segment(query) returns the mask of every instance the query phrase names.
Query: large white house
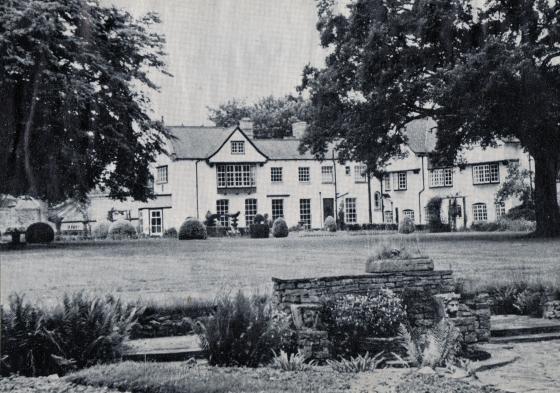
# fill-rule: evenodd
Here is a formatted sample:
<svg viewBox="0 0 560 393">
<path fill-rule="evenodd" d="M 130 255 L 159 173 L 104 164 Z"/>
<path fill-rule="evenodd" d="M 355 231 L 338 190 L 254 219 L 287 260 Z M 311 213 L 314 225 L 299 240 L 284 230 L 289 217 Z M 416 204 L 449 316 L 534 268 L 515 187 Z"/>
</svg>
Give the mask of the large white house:
<svg viewBox="0 0 560 393">
<path fill-rule="evenodd" d="M 426 223 L 425 205 L 435 195 L 444 198 L 443 212 L 450 200 L 454 200 L 461 213 L 456 223 L 458 227 L 467 226 L 476 221 L 493 221 L 511 206 L 496 206 L 494 200 L 497 189 L 506 176 L 508 162 L 517 161 L 527 168 L 530 159 L 517 141 L 500 142 L 497 147 L 484 150 L 478 147 L 464 149 L 461 167 L 439 168 L 433 166 L 429 157 L 435 146 L 435 124 L 431 119 L 413 121 L 407 127 L 408 144 L 404 148 L 407 153 L 405 157 L 393 160 L 386 167 L 387 174 L 382 181 L 364 174 L 365 166 L 355 162 L 339 163 L 334 152 L 330 149 L 322 162 L 308 153 L 300 154 L 298 150 L 300 139 L 305 130 L 305 122 L 294 123 L 293 137 L 281 139 L 254 139 L 251 121 L 244 120 L 235 128 L 200 127 L 169 127 L 175 138 L 168 142 L 168 155 L 161 155 L 153 167 L 155 199 L 145 203 L 130 201 L 119 202 L 109 199 L 101 193 L 92 193 L 89 216 L 92 221 L 106 221 L 109 214 L 114 218 L 120 216 L 137 222 L 144 233 L 156 236 L 173 227 L 177 229 L 188 216 L 204 220 L 207 212 L 223 214 L 240 212 L 239 227 L 247 227 L 257 213 L 268 214 L 271 218 L 284 217 L 289 226 L 300 225 L 307 228 L 321 228 L 327 215 L 335 217 L 342 206 L 345 222 L 351 224 L 380 223 L 394 223 L 406 216 L 411 216 L 418 225 Z M 227 225 L 227 218 L 223 215 L 222 224 Z"/>
</svg>

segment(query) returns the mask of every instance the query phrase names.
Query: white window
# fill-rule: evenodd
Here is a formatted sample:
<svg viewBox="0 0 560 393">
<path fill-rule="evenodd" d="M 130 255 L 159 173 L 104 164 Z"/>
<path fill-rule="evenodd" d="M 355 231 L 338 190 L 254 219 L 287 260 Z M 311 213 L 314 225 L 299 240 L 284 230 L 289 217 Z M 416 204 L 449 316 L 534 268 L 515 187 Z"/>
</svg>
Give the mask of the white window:
<svg viewBox="0 0 560 393">
<path fill-rule="evenodd" d="M 217 182 L 218 188 L 232 188 L 255 187 L 255 165 L 247 164 L 229 164 L 225 165 L 217 165 Z"/>
<path fill-rule="evenodd" d="M 283 180 L 283 168 L 281 167 L 271 167 L 271 182 L 274 183 L 281 183 Z"/>
<path fill-rule="evenodd" d="M 449 187 L 453 186 L 453 168 L 444 168 L 442 169 L 435 169 L 431 171 L 430 176 L 430 187 Z"/>
<path fill-rule="evenodd" d="M 405 172 L 395 172 L 397 173 L 393 173 L 393 189 L 396 190 L 406 190 L 407 188 L 407 173 Z"/>
<path fill-rule="evenodd" d="M 227 215 L 229 212 L 229 200 L 226 199 L 216 200 L 216 212 L 219 216 L 219 220 L 221 225 L 225 227 L 229 227 L 229 218 Z"/>
<path fill-rule="evenodd" d="M 505 206 L 506 205 L 502 202 L 495 205 L 496 212 L 496 219 L 498 219 L 506 213 Z"/>
<path fill-rule="evenodd" d="M 473 221 L 476 222 L 483 221 L 487 221 L 488 218 L 487 213 L 487 209 L 486 204 L 482 203 L 475 203 L 477 204 L 473 204 Z"/>
<path fill-rule="evenodd" d="M 376 210 L 380 210 L 381 208 L 381 193 L 379 192 L 375 192 L 374 197 L 374 209 Z"/>
<path fill-rule="evenodd" d="M 322 183 L 326 184 L 330 184 L 333 183 L 333 166 L 321 166 Z"/>
<path fill-rule="evenodd" d="M 284 217 L 283 200 L 284 199 L 272 199 L 272 219 L 273 221 L 280 217 Z"/>
<path fill-rule="evenodd" d="M 384 190 L 386 191 L 390 191 L 391 189 L 391 174 L 385 174 L 383 177 L 384 186 Z"/>
<path fill-rule="evenodd" d="M 356 198 L 345 198 L 345 222 L 351 224 L 353 224 L 357 222 L 356 202 Z"/>
<path fill-rule="evenodd" d="M 393 212 L 389 210 L 388 210 L 384 212 L 384 222 L 389 224 L 393 223 Z"/>
<path fill-rule="evenodd" d="M 303 224 L 306 229 L 310 229 L 311 227 L 311 200 L 309 199 L 300 199 L 300 220 Z"/>
<path fill-rule="evenodd" d="M 245 219 L 246 227 L 247 227 L 254 222 L 254 218 L 257 213 L 257 199 L 252 198 L 250 199 L 246 199 L 245 202 Z"/>
<path fill-rule="evenodd" d="M 415 215 L 414 210 L 410 209 L 404 209 L 403 212 L 404 217 L 408 217 L 409 218 L 413 221 L 415 221 Z"/>
<path fill-rule="evenodd" d="M 160 184 L 167 183 L 168 181 L 168 166 L 159 166 L 161 167 L 157 167 L 156 182 L 156 183 Z"/>
<path fill-rule="evenodd" d="M 245 154 L 245 142 L 243 141 L 231 141 L 231 154 Z"/>
<path fill-rule="evenodd" d="M 473 166 L 473 184 L 483 184 L 498 183 L 500 182 L 499 177 L 499 163 L 494 163 L 492 164 L 487 164 L 477 165 Z"/>
<path fill-rule="evenodd" d="M 299 182 L 306 182 L 306 183 L 310 182 L 310 168 L 308 167 L 299 167 L 298 170 L 298 176 Z"/>
<path fill-rule="evenodd" d="M 366 174 L 367 167 L 364 165 L 356 165 L 354 168 L 355 174 L 354 172 L 355 179 L 355 183 L 363 183 L 367 181 L 367 172 Z"/>
<path fill-rule="evenodd" d="M 163 219 L 162 214 L 162 210 L 150 210 L 150 234 L 155 235 L 161 235 L 162 233 L 162 221 Z"/>
</svg>

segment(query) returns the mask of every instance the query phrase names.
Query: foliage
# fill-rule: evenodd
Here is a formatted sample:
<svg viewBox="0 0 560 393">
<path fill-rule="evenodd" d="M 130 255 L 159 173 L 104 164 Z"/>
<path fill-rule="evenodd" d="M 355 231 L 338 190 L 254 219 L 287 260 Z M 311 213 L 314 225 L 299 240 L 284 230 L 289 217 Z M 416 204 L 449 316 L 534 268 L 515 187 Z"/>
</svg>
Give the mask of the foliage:
<svg viewBox="0 0 560 393">
<path fill-rule="evenodd" d="M 501 231 L 526 232 L 530 232 L 535 230 L 535 221 L 528 221 L 524 219 L 511 219 L 507 217 L 501 217 L 495 222 L 477 222 L 472 224 L 470 228 L 471 230 L 484 232 Z"/>
<path fill-rule="evenodd" d="M 431 198 L 428 202 L 426 207 L 427 211 L 428 227 L 430 232 L 444 232 L 450 230 L 447 226 L 442 223 L 441 215 L 442 197 L 436 196 Z"/>
<path fill-rule="evenodd" d="M 272 233 L 274 237 L 279 238 L 283 237 L 287 237 L 289 233 L 288 227 L 285 220 L 281 217 L 279 217 L 274 221 L 272 229 Z"/>
<path fill-rule="evenodd" d="M 163 234 L 163 237 L 168 238 L 177 238 L 178 236 L 178 234 L 177 230 L 173 227 L 165 230 Z"/>
<path fill-rule="evenodd" d="M 367 351 L 364 355 L 358 355 L 349 359 L 331 360 L 327 360 L 327 363 L 334 371 L 342 373 L 353 373 L 373 371 L 379 367 L 386 359 L 382 357 L 383 351 L 373 356 L 372 357 Z"/>
<path fill-rule="evenodd" d="M 416 237 L 410 241 L 406 241 L 402 236 L 399 241 L 396 239 L 388 239 L 386 238 L 376 243 L 373 250 L 368 257 L 368 262 L 385 259 L 409 259 L 422 256 L 422 255 L 418 245 L 418 240 Z"/>
<path fill-rule="evenodd" d="M 409 234 L 414 232 L 415 230 L 415 226 L 414 221 L 411 217 L 405 216 L 400 222 L 398 228 L 398 232 L 402 234 Z"/>
<path fill-rule="evenodd" d="M 333 353 L 348 356 L 353 356 L 362 352 L 362 340 L 373 337 L 391 337 L 396 336 L 399 325 L 406 320 L 406 312 L 399 297 L 389 290 L 381 290 L 377 292 L 372 292 L 366 295 L 360 295 L 348 294 L 331 299 L 325 301 L 321 319 L 325 324 L 333 345 Z"/>
<path fill-rule="evenodd" d="M 97 1 L 76 0 L 58 1 L 32 0 L 2 1 L 0 8 L 0 103 L 3 109 L 0 115 L 0 191 L 16 195 L 27 194 L 52 203 L 70 198 L 85 200 L 89 192 L 97 186 L 106 189 L 111 197 L 122 199 L 128 196 L 145 201 L 152 193 L 146 186 L 151 177 L 148 165 L 165 149 L 165 139 L 169 134 L 161 123 L 150 119 L 150 91 L 158 90 L 151 78 L 165 71 L 163 47 L 166 40 L 153 27 L 159 23 L 158 15 L 151 13 L 137 19 L 121 8 L 103 6 Z"/>
<path fill-rule="evenodd" d="M 208 353 L 209 364 L 220 366 L 240 366 L 255 367 L 269 363 L 274 354 L 272 351 L 284 350 L 289 353 L 295 352 L 295 336 L 291 328 L 289 315 L 275 313 L 274 308 L 268 299 L 256 296 L 246 297 L 242 292 L 238 292 L 236 296 L 226 295 L 221 296 L 217 301 L 215 313 L 198 325 L 198 332 L 204 347 Z"/>
<path fill-rule="evenodd" d="M 26 229 L 25 236 L 27 243 L 49 243 L 53 241 L 55 236 L 54 231 L 50 225 L 46 223 L 42 222 L 37 222 L 32 224 Z"/>
<path fill-rule="evenodd" d="M 111 224 L 110 222 L 100 222 L 95 225 L 92 230 L 92 236 L 96 239 L 106 239 L 108 235 L 109 231 L 109 228 Z"/>
<path fill-rule="evenodd" d="M 119 221 L 112 222 L 110 226 L 108 231 L 108 235 L 114 240 L 124 239 L 131 238 L 136 238 L 137 234 L 136 230 L 130 221 L 124 220 L 117 220 Z"/>
<path fill-rule="evenodd" d="M 556 28 L 560 21 L 555 2 L 539 0 L 513 1 L 488 0 L 480 13 L 470 0 L 426 1 L 401 0 L 391 1 L 361 0 L 347 4 L 345 12 L 341 12 L 333 0 L 319 0 L 318 5 L 318 27 L 322 46 L 329 50 L 323 69 L 305 66 L 301 89 L 309 94 L 311 105 L 309 126 L 302 147 L 321 157 L 326 152 L 328 143 L 335 143 L 341 160 L 363 162 L 372 170 L 381 170 L 387 161 L 404 153 L 401 148 L 407 139 L 405 125 L 412 121 L 431 117 L 437 124 L 436 163 L 450 165 L 456 160 L 464 146 L 478 144 L 484 147 L 492 146 L 500 139 L 509 140 L 516 138 L 535 160 L 535 199 L 538 235 L 554 236 L 560 233 L 560 218 L 555 181 L 559 165 L 560 135 L 558 131 L 560 98 L 559 33 Z"/>
<path fill-rule="evenodd" d="M 214 214 L 209 211 L 206 214 L 204 223 L 206 226 L 207 227 L 212 227 L 216 226 L 216 221 L 219 216 L 218 214 L 214 213 Z"/>
<path fill-rule="evenodd" d="M 206 228 L 199 220 L 192 218 L 187 218 L 180 227 L 178 235 L 178 240 L 201 239 L 207 239 L 207 234 Z"/>
<path fill-rule="evenodd" d="M 229 127 L 237 125 L 241 119 L 247 117 L 253 119 L 255 136 L 261 138 L 281 138 L 292 134 L 292 124 L 298 121 L 305 121 L 307 118 L 307 102 L 300 97 L 296 97 L 289 95 L 278 98 L 272 96 L 260 98 L 254 105 L 247 105 L 244 101 L 235 99 L 220 105 L 216 108 L 208 108 L 209 112 L 209 119 L 214 122 L 216 126 L 225 127 Z"/>
<path fill-rule="evenodd" d="M 325 218 L 324 227 L 327 231 L 332 232 L 336 232 L 337 228 L 336 222 L 334 218 L 335 217 L 329 216 Z"/>
<path fill-rule="evenodd" d="M 529 315 L 535 317 L 542 317 L 543 311 L 543 305 L 546 300 L 546 295 L 541 291 L 535 291 L 528 289 L 524 289 L 524 290 L 516 294 L 514 298 L 513 306 L 519 314 L 524 315 Z"/>
<path fill-rule="evenodd" d="M 531 185 L 531 172 L 527 169 L 523 169 L 518 162 L 509 162 L 507 170 L 507 177 L 500 185 L 495 198 L 495 203 L 497 204 L 506 202 L 510 198 L 515 198 L 519 200 L 523 206 L 533 206 L 534 204 Z"/>
<path fill-rule="evenodd" d="M 536 219 L 535 213 L 534 206 L 529 206 L 522 205 L 516 206 L 508 210 L 504 217 L 514 220 L 521 219 L 529 221 L 535 221 Z"/>
<path fill-rule="evenodd" d="M 311 366 L 315 365 L 316 362 L 313 360 L 307 363 L 305 355 L 300 351 L 291 355 L 281 349 L 280 354 L 274 353 L 274 357 L 272 358 L 271 367 L 285 371 L 304 371 L 308 370 Z"/>
<path fill-rule="evenodd" d="M 269 237 L 270 229 L 268 224 L 264 223 L 260 223 L 258 224 L 251 224 L 249 228 L 250 232 L 250 237 L 253 238 L 267 238 Z"/>
<path fill-rule="evenodd" d="M 430 329 L 424 334 L 414 333 L 410 333 L 405 326 L 401 324 L 399 328 L 399 336 L 406 351 L 406 361 L 410 366 L 427 367 L 449 367 L 454 365 L 456 358 L 461 346 L 461 333 L 450 320 L 443 318 L 439 323 Z"/>
<path fill-rule="evenodd" d="M 256 224 L 264 224 L 266 222 L 265 217 L 261 214 L 257 214 L 254 216 L 253 223 Z"/>
</svg>

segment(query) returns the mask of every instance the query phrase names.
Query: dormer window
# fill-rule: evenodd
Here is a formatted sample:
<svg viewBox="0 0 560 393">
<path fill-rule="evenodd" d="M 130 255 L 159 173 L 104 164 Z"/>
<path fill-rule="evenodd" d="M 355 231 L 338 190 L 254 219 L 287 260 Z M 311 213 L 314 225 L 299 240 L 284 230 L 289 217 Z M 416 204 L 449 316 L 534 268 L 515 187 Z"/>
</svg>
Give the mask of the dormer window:
<svg viewBox="0 0 560 393">
<path fill-rule="evenodd" d="M 245 148 L 244 141 L 231 141 L 231 154 L 245 154 Z"/>
<path fill-rule="evenodd" d="M 163 184 L 168 182 L 168 166 L 159 166 L 161 167 L 157 167 L 156 179 L 156 183 L 159 184 Z"/>
</svg>

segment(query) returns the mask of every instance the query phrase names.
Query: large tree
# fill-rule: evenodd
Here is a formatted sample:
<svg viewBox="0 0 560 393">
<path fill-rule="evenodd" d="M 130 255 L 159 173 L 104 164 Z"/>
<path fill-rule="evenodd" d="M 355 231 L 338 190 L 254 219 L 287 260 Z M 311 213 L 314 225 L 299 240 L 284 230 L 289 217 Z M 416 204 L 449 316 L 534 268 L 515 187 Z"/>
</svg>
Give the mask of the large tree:
<svg viewBox="0 0 560 393">
<path fill-rule="evenodd" d="M 289 95 L 278 98 L 271 96 L 261 98 L 253 104 L 247 104 L 244 100 L 234 99 L 215 108 L 208 108 L 209 112 L 209 119 L 215 123 L 218 127 L 228 127 L 237 125 L 242 118 L 247 117 L 252 119 L 254 123 L 255 135 L 261 138 L 281 138 L 285 136 L 291 135 L 291 124 L 297 121 L 305 121 L 308 117 L 307 113 L 308 103 L 302 98 Z"/>
<path fill-rule="evenodd" d="M 150 196 L 147 186 L 150 176 L 148 167 L 158 153 L 163 152 L 167 133 L 161 123 L 151 120 L 148 92 L 157 87 L 150 78 L 150 72 L 164 72 L 164 37 L 151 31 L 152 25 L 159 23 L 157 15 L 149 14 L 139 19 L 120 9 L 100 6 L 96 0 L 3 0 L 0 5 L 0 192 L 17 195 L 27 194 L 52 202 L 73 198 L 84 200 L 89 191 L 98 186 L 106 188 L 111 196 L 117 198 L 131 197 L 142 200 Z"/>
<path fill-rule="evenodd" d="M 482 10 L 473 9 L 471 0 L 353 0 L 343 13 L 337 11 L 336 0 L 318 0 L 319 28 L 322 46 L 330 49 L 325 69 L 306 67 L 301 88 L 309 92 L 312 104 L 310 129 L 303 146 L 318 155 L 323 154 L 327 142 L 336 140 L 343 157 L 366 161 L 370 170 L 382 168 L 389 158 L 400 153 L 399 146 L 406 140 L 402 127 L 410 120 L 430 116 L 438 123 L 438 160 L 452 162 L 462 147 L 471 144 L 494 145 L 499 138 L 517 138 L 535 160 L 535 198 L 538 236 L 556 236 L 560 234 L 560 215 L 557 201 L 556 178 L 559 167 L 560 135 L 560 3 L 547 0 L 488 0 Z"/>
</svg>

